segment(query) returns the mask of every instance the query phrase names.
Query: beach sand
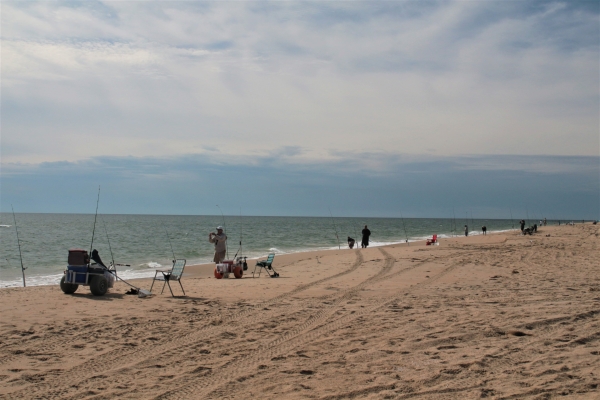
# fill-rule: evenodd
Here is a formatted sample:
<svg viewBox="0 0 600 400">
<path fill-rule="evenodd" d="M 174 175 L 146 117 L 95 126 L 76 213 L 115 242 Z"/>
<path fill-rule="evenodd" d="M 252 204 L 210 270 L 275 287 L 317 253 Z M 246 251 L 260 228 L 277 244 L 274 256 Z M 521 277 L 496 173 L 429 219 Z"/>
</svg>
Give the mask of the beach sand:
<svg viewBox="0 0 600 400">
<path fill-rule="evenodd" d="M 439 246 L 425 246 L 424 242 L 365 249 L 315 252 L 276 256 L 273 266 L 282 276 L 274 280 L 264 274 L 252 280 L 253 261 L 243 279 L 214 279 L 213 265 L 189 266 L 182 281 L 187 297 L 171 297 L 168 288 L 160 295 L 161 284 L 148 299 L 124 294 L 129 288 L 120 282 L 103 297 L 93 297 L 85 286 L 72 295 L 64 295 L 58 286 L 0 289 L 0 398 L 14 399 L 204 399 L 208 398 L 313 399 L 400 399 L 409 398 L 442 399 L 496 398 L 501 399 L 600 398 L 600 261 L 598 225 L 580 225 L 541 228 L 535 236 L 522 236 L 514 231 L 491 235 L 442 239 Z M 134 282 L 147 290 L 152 282 L 148 279 Z M 172 284 L 176 296 L 182 293 L 178 283 Z"/>
</svg>

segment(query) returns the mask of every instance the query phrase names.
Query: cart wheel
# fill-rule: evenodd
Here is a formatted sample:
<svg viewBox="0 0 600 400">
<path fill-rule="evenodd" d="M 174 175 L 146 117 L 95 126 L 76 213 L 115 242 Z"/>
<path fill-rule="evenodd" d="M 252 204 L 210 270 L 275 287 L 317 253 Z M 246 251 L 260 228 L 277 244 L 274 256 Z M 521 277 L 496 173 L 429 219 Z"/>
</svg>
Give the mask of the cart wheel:
<svg viewBox="0 0 600 400">
<path fill-rule="evenodd" d="M 242 267 L 238 267 L 240 266 L 234 268 L 233 272 L 236 279 L 241 279 L 243 275 L 243 271 Z"/>
<path fill-rule="evenodd" d="M 77 290 L 79 285 L 77 284 L 66 283 L 65 281 L 65 277 L 64 275 L 61 279 L 60 284 L 61 290 L 66 294 L 72 294 Z"/>
<path fill-rule="evenodd" d="M 93 295 L 97 296 L 101 296 L 105 294 L 107 292 L 108 288 L 108 283 L 107 279 L 103 276 L 99 275 L 95 276 L 93 276 L 91 281 L 90 284 L 90 289 Z"/>
<path fill-rule="evenodd" d="M 221 279 L 223 278 L 223 274 L 219 273 L 216 267 L 215 267 L 214 271 L 214 275 L 216 279 Z"/>
</svg>

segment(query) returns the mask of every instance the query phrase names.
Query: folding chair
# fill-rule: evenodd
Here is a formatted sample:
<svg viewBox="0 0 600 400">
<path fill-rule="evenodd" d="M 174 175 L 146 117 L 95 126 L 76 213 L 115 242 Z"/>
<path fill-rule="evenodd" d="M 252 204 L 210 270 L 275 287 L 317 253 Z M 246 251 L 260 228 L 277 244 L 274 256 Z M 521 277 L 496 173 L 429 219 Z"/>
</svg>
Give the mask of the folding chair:
<svg viewBox="0 0 600 400">
<path fill-rule="evenodd" d="M 255 268 L 253 272 L 253 277 L 254 279 L 254 274 L 256 270 L 256 268 L 259 268 L 259 278 L 263 268 L 271 278 L 274 278 L 279 277 L 279 274 L 273 269 L 272 264 L 275 254 L 271 252 L 268 256 L 267 260 L 261 261 L 257 261 Z"/>
<path fill-rule="evenodd" d="M 177 259 L 173 261 L 173 267 L 169 270 L 157 270 L 151 286 L 150 291 L 151 293 L 153 285 L 156 280 L 160 281 L 164 281 L 163 287 L 161 291 L 161 295 L 163 293 L 165 285 L 168 285 L 170 290 L 173 297 L 175 297 L 172 290 L 170 285 L 170 281 L 175 281 L 179 282 L 183 292 L 184 297 L 185 296 L 185 292 L 181 283 L 181 276 L 182 278 L 184 268 L 186 264 L 186 259 Z M 161 275 L 158 275 L 160 271 Z"/>
</svg>

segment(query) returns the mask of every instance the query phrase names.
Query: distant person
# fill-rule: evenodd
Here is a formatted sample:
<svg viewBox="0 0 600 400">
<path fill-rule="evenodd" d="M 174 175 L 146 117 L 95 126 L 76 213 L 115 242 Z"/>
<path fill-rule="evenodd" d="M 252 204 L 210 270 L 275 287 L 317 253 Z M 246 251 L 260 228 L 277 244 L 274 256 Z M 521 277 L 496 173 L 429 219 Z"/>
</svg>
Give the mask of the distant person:
<svg viewBox="0 0 600 400">
<path fill-rule="evenodd" d="M 227 250 L 226 246 L 227 236 L 225 235 L 221 226 L 217 226 L 217 233 L 213 232 L 209 233 L 209 242 L 214 243 L 215 251 L 213 259 L 214 263 L 219 263 L 225 259 L 226 251 Z"/>
<path fill-rule="evenodd" d="M 520 226 L 521 232 L 523 232 L 525 228 L 525 222 L 524 220 L 520 220 Z"/>
<path fill-rule="evenodd" d="M 547 220 L 545 217 L 543 221 L 543 226 L 546 226 L 547 224 Z"/>
<path fill-rule="evenodd" d="M 352 238 L 348 236 L 348 240 L 347 238 L 349 248 L 352 249 L 353 249 L 353 248 L 355 244 L 355 239 Z"/>
<path fill-rule="evenodd" d="M 367 248 L 369 244 L 369 238 L 371 233 L 366 224 L 364 228 L 362 231 L 362 236 L 361 247 L 363 248 Z"/>
<path fill-rule="evenodd" d="M 533 232 L 536 233 L 537 233 L 537 231 L 538 225 L 536 224 L 534 224 L 533 228 Z"/>
<path fill-rule="evenodd" d="M 465 236 L 468 236 L 469 231 L 468 230 L 468 225 L 465 225 L 464 228 Z"/>
<path fill-rule="evenodd" d="M 482 231 L 483 235 L 486 235 L 487 229 L 485 225 L 483 226 L 482 227 Z"/>
</svg>

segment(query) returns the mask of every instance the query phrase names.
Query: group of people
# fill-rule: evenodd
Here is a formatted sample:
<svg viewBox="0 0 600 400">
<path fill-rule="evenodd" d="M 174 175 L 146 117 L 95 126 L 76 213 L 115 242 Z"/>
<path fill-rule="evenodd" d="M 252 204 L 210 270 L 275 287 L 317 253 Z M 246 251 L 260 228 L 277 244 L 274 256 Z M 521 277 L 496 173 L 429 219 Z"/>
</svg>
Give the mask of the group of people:
<svg viewBox="0 0 600 400">
<path fill-rule="evenodd" d="M 527 228 L 525 228 L 525 222 L 524 220 L 520 220 L 519 222 L 520 224 L 520 228 L 523 235 L 530 235 L 533 233 L 537 233 L 537 231 L 538 225 L 536 224 Z M 541 222 L 540 225 L 542 224 Z"/>
<path fill-rule="evenodd" d="M 223 230 L 223 226 L 219 226 L 216 228 L 217 232 L 213 232 L 209 233 L 209 242 L 214 244 L 214 253 L 213 262 L 218 263 L 222 262 L 226 258 L 227 244 L 226 246 L 227 237 Z M 361 248 L 367 248 L 369 244 L 369 240 L 371 233 L 366 224 L 362 232 Z M 348 245 L 352 250 L 355 244 L 355 239 L 348 237 Z"/>
</svg>

